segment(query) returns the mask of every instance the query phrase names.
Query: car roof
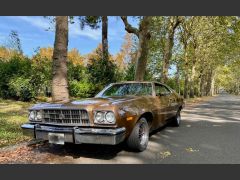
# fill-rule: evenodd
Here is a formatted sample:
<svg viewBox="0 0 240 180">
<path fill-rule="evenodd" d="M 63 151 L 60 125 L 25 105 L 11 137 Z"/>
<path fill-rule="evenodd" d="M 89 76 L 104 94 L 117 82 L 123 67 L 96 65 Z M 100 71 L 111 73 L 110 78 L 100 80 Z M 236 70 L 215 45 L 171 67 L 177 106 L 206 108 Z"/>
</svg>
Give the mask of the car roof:
<svg viewBox="0 0 240 180">
<path fill-rule="evenodd" d="M 162 84 L 162 83 L 154 81 L 120 81 L 122 82 L 117 82 L 112 84 L 118 84 L 131 83 L 155 83 Z"/>
<path fill-rule="evenodd" d="M 165 84 L 155 81 L 120 81 L 122 82 L 110 83 L 113 84 L 121 84 L 134 83 L 154 83 L 166 86 L 168 89 L 173 90 L 172 88 Z"/>
</svg>

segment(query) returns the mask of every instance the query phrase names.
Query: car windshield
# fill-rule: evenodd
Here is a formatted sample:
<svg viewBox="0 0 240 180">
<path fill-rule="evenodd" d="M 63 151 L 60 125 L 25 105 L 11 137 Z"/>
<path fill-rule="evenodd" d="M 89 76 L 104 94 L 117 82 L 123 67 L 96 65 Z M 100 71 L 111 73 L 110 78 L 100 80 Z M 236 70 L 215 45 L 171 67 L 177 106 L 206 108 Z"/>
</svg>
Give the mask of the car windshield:
<svg viewBox="0 0 240 180">
<path fill-rule="evenodd" d="M 151 83 L 126 83 L 124 84 L 114 84 L 100 92 L 97 96 L 98 97 L 115 96 L 123 96 L 132 95 L 139 96 L 148 95 L 152 95 L 152 87 Z"/>
</svg>

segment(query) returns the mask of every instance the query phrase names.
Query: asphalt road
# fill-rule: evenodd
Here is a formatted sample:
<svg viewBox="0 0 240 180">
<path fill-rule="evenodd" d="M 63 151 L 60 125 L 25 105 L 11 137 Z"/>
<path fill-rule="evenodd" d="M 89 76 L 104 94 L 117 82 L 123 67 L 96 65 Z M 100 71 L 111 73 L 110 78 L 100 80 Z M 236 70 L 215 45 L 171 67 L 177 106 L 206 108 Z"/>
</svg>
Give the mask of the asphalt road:
<svg viewBox="0 0 240 180">
<path fill-rule="evenodd" d="M 133 152 L 129 152 L 124 145 L 112 146 L 90 145 L 74 145 L 56 146 L 46 144 L 32 150 L 33 152 L 31 156 L 37 160 L 33 161 L 30 160 L 23 162 L 22 158 L 15 163 L 99 163 L 109 163 L 113 164 L 120 163 L 147 163 L 176 164 L 198 164 L 202 163 L 207 164 L 228 163 L 240 163 L 240 97 L 226 94 L 223 94 L 212 98 L 207 101 L 191 106 L 187 106 L 182 113 L 182 119 L 180 127 L 168 127 L 163 128 L 151 135 L 148 147 L 144 152 L 139 153 Z"/>
</svg>

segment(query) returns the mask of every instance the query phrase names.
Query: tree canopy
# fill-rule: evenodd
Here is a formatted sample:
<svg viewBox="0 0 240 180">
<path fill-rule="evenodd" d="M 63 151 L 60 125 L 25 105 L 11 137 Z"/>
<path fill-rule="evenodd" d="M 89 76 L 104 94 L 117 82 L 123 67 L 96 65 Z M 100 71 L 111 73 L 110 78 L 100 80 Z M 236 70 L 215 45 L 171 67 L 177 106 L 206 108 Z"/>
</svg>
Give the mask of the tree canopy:
<svg viewBox="0 0 240 180">
<path fill-rule="evenodd" d="M 95 94 L 108 83 L 125 80 L 151 80 L 164 82 L 186 98 L 200 96 L 206 96 L 215 94 L 224 89 L 230 93 L 240 94 L 240 18 L 236 16 L 168 16 L 132 17 L 138 19 L 138 27 L 132 26 L 129 21 L 129 17 L 123 16 L 118 20 L 123 22 L 126 33 L 121 47 L 118 53 L 112 54 L 108 53 L 107 28 L 107 18 L 102 16 L 81 16 L 79 27 L 87 25 L 92 28 L 98 28 L 102 27 L 102 41 L 106 44 L 100 44 L 90 53 L 86 54 L 82 54 L 80 49 L 73 48 L 69 50 L 65 48 L 66 52 L 66 67 L 67 69 L 65 85 L 68 86 L 70 96 L 79 97 L 89 97 Z M 29 100 L 34 99 L 40 96 L 48 96 L 47 92 L 51 93 L 53 62 L 54 58 L 59 57 L 65 57 L 65 55 L 59 55 L 60 51 L 56 51 L 56 47 L 39 47 L 32 57 L 26 57 L 22 51 L 21 44 L 21 39 L 17 32 L 13 30 L 7 39 L 6 43 L 0 47 L 0 96 L 6 98 L 12 98 L 24 100 Z M 75 21 L 73 17 L 68 17 L 68 23 Z M 62 39 L 62 32 L 57 35 Z M 66 44 L 68 39 L 65 35 Z"/>
</svg>

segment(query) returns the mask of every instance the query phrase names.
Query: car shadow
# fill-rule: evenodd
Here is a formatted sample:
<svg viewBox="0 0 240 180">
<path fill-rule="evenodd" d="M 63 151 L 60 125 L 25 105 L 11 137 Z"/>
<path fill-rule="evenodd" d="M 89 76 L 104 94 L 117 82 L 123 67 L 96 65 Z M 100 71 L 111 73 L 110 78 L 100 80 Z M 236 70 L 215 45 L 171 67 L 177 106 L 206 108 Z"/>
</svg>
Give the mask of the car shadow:
<svg viewBox="0 0 240 180">
<path fill-rule="evenodd" d="M 112 159 L 117 156 L 118 153 L 126 148 L 125 144 L 123 143 L 113 146 L 109 145 L 105 145 L 85 144 L 75 144 L 67 143 L 64 145 L 59 145 L 51 144 L 46 141 L 42 142 L 38 145 L 28 145 L 34 148 L 32 149 L 38 153 L 48 153 L 57 156 L 65 157 L 68 156 L 72 157 L 73 159 L 77 159 L 81 157 L 90 158 L 92 158 L 106 160 Z"/>
<path fill-rule="evenodd" d="M 77 159 L 81 157 L 87 158 L 91 158 L 103 160 L 109 160 L 115 158 L 118 154 L 118 153 L 122 151 L 133 152 L 138 153 L 128 148 L 126 143 L 125 141 L 117 145 L 109 145 L 89 144 L 77 144 L 67 143 L 63 145 L 59 145 L 51 144 L 46 141 L 43 141 L 35 142 L 34 141 L 30 144 L 28 146 L 32 147 L 33 151 L 35 151 L 38 153 L 48 153 L 51 155 L 63 157 L 69 156 L 73 158 L 73 159 Z M 151 141 L 151 136 L 155 135 L 156 134 L 165 129 L 168 125 L 166 125 L 162 127 L 151 132 L 149 141 Z"/>
</svg>

